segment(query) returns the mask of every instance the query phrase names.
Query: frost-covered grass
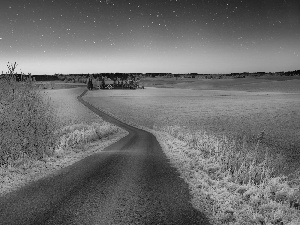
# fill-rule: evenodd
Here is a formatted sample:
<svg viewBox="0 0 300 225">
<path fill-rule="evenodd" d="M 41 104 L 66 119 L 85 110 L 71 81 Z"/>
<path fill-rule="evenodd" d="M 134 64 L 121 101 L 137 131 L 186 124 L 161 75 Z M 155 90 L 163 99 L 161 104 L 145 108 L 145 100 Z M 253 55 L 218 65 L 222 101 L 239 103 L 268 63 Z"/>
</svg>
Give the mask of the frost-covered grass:
<svg viewBox="0 0 300 225">
<path fill-rule="evenodd" d="M 66 83 L 59 81 L 43 81 L 45 82 L 38 81 L 40 82 L 36 82 L 36 86 L 37 85 L 39 89 L 45 90 L 46 89 L 50 90 L 55 89 L 66 89 L 70 88 L 85 87 L 86 85 L 87 84 L 79 83 Z"/>
<path fill-rule="evenodd" d="M 103 121 L 100 123 L 93 122 L 92 124 L 85 124 L 85 123 L 69 125 L 64 127 L 57 131 L 60 134 L 54 153 L 55 156 L 60 157 L 67 151 L 76 149 L 77 150 L 80 146 L 84 150 L 83 146 L 89 143 L 99 140 L 103 139 L 109 136 L 117 133 L 121 131 L 120 128 Z"/>
<path fill-rule="evenodd" d="M 50 97 L 52 106 L 56 109 L 55 112 L 58 120 L 62 126 L 55 132 L 59 134 L 59 138 L 56 144 L 56 148 L 54 153 L 58 155 L 65 150 L 77 148 L 85 144 L 98 140 L 102 139 L 108 136 L 116 133 L 121 132 L 121 129 L 115 126 L 104 121 L 97 115 L 88 109 L 79 102 L 77 98 L 86 88 L 75 88 L 69 89 L 48 90 L 44 92 L 44 97 Z"/>
<path fill-rule="evenodd" d="M 54 110 L 47 98 L 44 98 L 34 83 L 29 81 L 20 83 L 10 80 L 4 79 L 0 81 L 0 160 L 0 166 L 7 166 L 12 165 L 24 158 L 30 158 L 38 160 L 53 153 L 53 147 L 57 137 L 53 131 L 57 129 L 59 125 L 55 115 Z"/>
<path fill-rule="evenodd" d="M 78 124 L 85 123 L 90 124 L 94 122 L 100 122 L 104 121 L 97 115 L 88 109 L 79 102 L 78 103 L 77 97 L 87 88 L 85 87 L 81 88 L 59 89 L 50 90 L 48 89 L 43 91 L 44 95 L 43 95 L 45 99 L 49 98 L 52 106 L 55 108 L 55 112 L 60 124 L 67 125 Z"/>
<path fill-rule="evenodd" d="M 14 93 L 9 85 L 3 85 L 0 93 L 1 101 L 5 107 L 0 108 L 0 119 L 1 125 L 6 125 L 0 127 L 0 195 L 7 193 L 32 181 L 53 173 L 60 169 L 69 165 L 95 152 L 100 151 L 110 144 L 125 136 L 127 132 L 115 126 L 104 121 L 97 115 L 92 112 L 80 103 L 77 98 L 86 88 L 81 88 L 41 91 L 35 83 L 13 83 Z"/>
<path fill-rule="evenodd" d="M 299 208 L 300 198 L 300 189 L 299 191 L 300 180 L 297 175 L 295 180 L 288 179 L 284 176 L 278 176 L 273 172 L 276 167 L 280 167 L 280 161 L 277 157 L 271 156 L 266 150 L 264 153 L 251 151 L 246 144 L 242 145 L 237 144 L 235 140 L 229 140 L 225 136 L 220 137 L 201 131 L 195 132 L 191 132 L 185 128 L 174 126 L 170 126 L 159 129 L 163 132 L 160 136 L 165 144 L 166 154 L 170 157 L 173 165 L 178 168 L 182 176 L 189 185 L 193 196 L 193 203 L 196 208 L 206 211 L 210 218 L 213 224 L 230 224 L 234 225 L 247 224 L 274 224 L 293 225 L 300 224 L 300 212 Z"/>
<path fill-rule="evenodd" d="M 299 209 L 295 209 L 299 203 L 299 173 L 290 174 L 288 178 L 283 175 L 283 171 L 293 171 L 294 169 L 287 159 L 288 154 L 283 147 L 290 148 L 291 154 L 297 157 L 299 142 L 299 127 L 295 121 L 299 121 L 299 94 L 253 93 L 230 91 L 199 91 L 175 89 L 159 89 L 149 88 L 144 90 L 129 91 L 119 90 L 89 92 L 84 98 L 96 107 L 113 114 L 124 121 L 143 126 L 152 131 L 158 138 L 164 150 L 172 163 L 179 171 L 182 177 L 188 183 L 193 197 L 192 201 L 195 207 L 207 213 L 212 220 L 212 224 L 273 224 L 296 225 L 300 224 Z"/>
<path fill-rule="evenodd" d="M 61 169 L 66 167 L 90 155 L 97 153 L 101 151 L 106 147 L 114 143 L 119 140 L 123 137 L 127 135 L 127 132 L 122 131 L 112 135 L 110 135 L 99 140 L 84 145 L 80 145 L 77 147 L 64 149 L 63 151 L 57 151 L 53 157 L 44 158 L 43 160 L 39 160 L 37 161 L 28 159 L 17 166 L 13 167 L 4 168 L 0 166 L 0 197 L 27 184 L 30 182 L 35 181 L 44 177 L 59 174 Z"/>
<path fill-rule="evenodd" d="M 224 90 L 239 91 L 262 92 L 267 92 L 300 93 L 300 76 L 295 76 L 291 77 L 287 76 L 279 77 L 281 76 L 264 76 L 266 77 L 252 78 L 250 77 L 242 79 L 198 79 L 184 78 L 186 79 L 166 78 L 142 78 L 141 83 L 145 86 L 163 88 L 163 87 L 172 88 L 177 88 L 201 90 Z"/>
<path fill-rule="evenodd" d="M 152 129 L 156 125 L 168 126 L 173 125 L 185 126 L 192 130 L 203 130 L 220 135 L 224 135 L 240 139 L 244 139 L 256 146 L 255 138 L 262 132 L 264 132 L 264 138 L 259 145 L 268 147 L 270 153 L 275 154 L 279 153 L 283 155 L 289 167 L 287 172 L 292 171 L 295 167 L 299 166 L 300 128 L 300 95 L 298 94 L 252 92 L 211 90 L 205 91 L 178 89 L 147 88 L 143 90 L 126 91 L 126 90 L 110 90 L 88 92 L 84 98 L 96 106 L 106 110 L 121 118 L 124 117 L 128 120 Z"/>
</svg>

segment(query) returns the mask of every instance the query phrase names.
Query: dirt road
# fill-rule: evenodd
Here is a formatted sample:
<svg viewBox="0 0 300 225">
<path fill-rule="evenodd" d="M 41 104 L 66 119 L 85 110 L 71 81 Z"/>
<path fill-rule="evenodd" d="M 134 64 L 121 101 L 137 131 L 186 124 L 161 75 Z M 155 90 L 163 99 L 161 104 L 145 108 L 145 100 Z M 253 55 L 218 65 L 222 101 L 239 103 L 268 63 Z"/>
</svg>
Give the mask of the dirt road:
<svg viewBox="0 0 300 225">
<path fill-rule="evenodd" d="M 187 184 L 179 177 L 179 173 L 171 167 L 159 144 L 153 135 L 123 123 L 107 115 L 85 102 L 81 98 L 85 92 L 77 99 L 105 120 L 125 129 L 129 132 L 129 135 L 99 153 L 95 154 L 61 170 L 58 175 L 45 178 L 30 184 L 19 190 L 0 198 L 0 224 L 105 224 L 206 224 L 210 224 L 203 214 L 195 210 L 189 201 L 190 197 Z"/>
</svg>

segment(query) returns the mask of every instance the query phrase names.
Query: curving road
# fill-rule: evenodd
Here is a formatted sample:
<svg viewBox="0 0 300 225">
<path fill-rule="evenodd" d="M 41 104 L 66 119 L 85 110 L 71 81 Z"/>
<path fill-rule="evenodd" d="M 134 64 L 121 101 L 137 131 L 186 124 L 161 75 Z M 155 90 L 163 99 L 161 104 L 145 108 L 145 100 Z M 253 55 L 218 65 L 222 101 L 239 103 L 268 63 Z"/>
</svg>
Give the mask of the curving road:
<svg viewBox="0 0 300 225">
<path fill-rule="evenodd" d="M 76 163 L 61 170 L 58 175 L 41 179 L 5 196 L 0 199 L 0 224 L 18 225 L 23 224 L 108 224 L 201 224 L 205 225 L 209 223 L 205 216 L 193 208 L 189 201 L 190 197 L 187 184 L 180 178 L 178 172 L 170 165 L 159 144 L 153 135 L 145 131 L 133 127 L 119 121 L 103 113 L 80 98 L 87 92 L 83 92 L 78 98 L 80 102 L 107 121 L 127 130 L 129 134 L 116 143 L 108 147 L 104 151 L 88 157 Z"/>
</svg>

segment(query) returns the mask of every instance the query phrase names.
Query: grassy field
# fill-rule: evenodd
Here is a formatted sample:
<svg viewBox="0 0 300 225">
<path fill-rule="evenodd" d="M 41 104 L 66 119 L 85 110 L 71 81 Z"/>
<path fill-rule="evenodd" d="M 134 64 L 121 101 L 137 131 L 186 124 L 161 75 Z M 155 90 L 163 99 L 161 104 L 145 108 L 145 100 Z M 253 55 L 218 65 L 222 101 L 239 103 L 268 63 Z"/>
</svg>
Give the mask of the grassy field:
<svg viewBox="0 0 300 225">
<path fill-rule="evenodd" d="M 192 85 L 187 85 L 183 88 L 174 88 L 176 84 L 169 88 L 157 88 L 149 87 L 144 90 L 100 90 L 89 92 L 84 98 L 95 106 L 113 114 L 125 121 L 129 121 L 153 130 L 156 134 L 171 162 L 179 171 L 190 187 L 193 197 L 192 201 L 195 207 L 208 213 L 214 224 L 274 224 L 279 223 L 293 225 L 300 223 L 300 211 L 289 207 L 300 200 L 299 189 L 299 180 L 291 182 L 292 178 L 288 179 L 282 174 L 288 175 L 299 169 L 300 125 L 300 93 L 293 90 L 294 82 L 286 81 L 276 85 L 281 87 L 274 92 L 274 83 L 283 81 L 259 81 L 262 87 L 266 86 L 263 91 L 256 91 L 253 84 L 253 80 L 242 85 L 249 87 L 248 91 L 237 90 L 241 81 L 229 80 L 220 85 L 219 80 L 210 80 L 214 86 L 218 86 L 220 90 L 199 90 Z M 203 209 L 203 205 L 212 207 Z M 284 92 L 285 85 L 289 89 Z"/>
<path fill-rule="evenodd" d="M 126 116 L 126 119 L 149 128 L 172 125 L 186 126 L 191 130 L 204 130 L 219 135 L 224 135 L 232 137 L 245 138 L 251 142 L 264 131 L 264 138 L 262 143 L 275 152 L 284 154 L 288 160 L 299 161 L 300 153 L 300 94 L 240 92 L 240 91 L 205 90 L 171 89 L 162 89 L 148 88 L 144 90 L 127 91 L 118 90 L 89 92 L 86 97 L 88 101 L 120 117 Z"/>
<path fill-rule="evenodd" d="M 36 85 L 38 85 L 40 89 L 46 89 L 51 90 L 56 89 L 54 90 L 61 89 L 65 89 L 81 87 L 85 87 L 87 85 L 83 83 L 68 83 L 60 81 L 46 81 L 44 82 L 36 82 Z"/>
<path fill-rule="evenodd" d="M 165 78 L 146 78 L 142 79 L 141 84 L 145 86 L 151 87 L 166 88 L 180 88 L 200 90 L 229 90 L 238 91 L 261 92 L 271 92 L 294 93 L 300 93 L 300 76 L 290 77 L 282 77 L 278 76 L 274 77 L 266 76 L 265 77 L 255 78 L 226 79 L 187 79 Z"/>
</svg>

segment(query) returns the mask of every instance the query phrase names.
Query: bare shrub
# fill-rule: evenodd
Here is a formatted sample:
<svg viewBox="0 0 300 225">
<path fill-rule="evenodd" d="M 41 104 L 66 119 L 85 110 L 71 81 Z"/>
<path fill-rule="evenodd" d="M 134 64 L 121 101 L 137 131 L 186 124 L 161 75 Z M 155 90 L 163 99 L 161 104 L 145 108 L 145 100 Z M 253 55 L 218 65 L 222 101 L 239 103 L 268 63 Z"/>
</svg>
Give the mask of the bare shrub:
<svg viewBox="0 0 300 225">
<path fill-rule="evenodd" d="M 24 82 L 15 82 L 14 75 L 15 68 L 9 71 L 9 76 L 8 76 L 0 81 L 0 101 L 1 105 L 0 112 L 0 166 L 12 165 L 17 161 L 25 158 L 40 159 L 47 155 L 51 155 L 53 152 L 53 148 L 57 138 L 53 131 L 59 127 L 55 116 L 54 109 L 49 102 L 45 101 L 40 91 L 33 81 L 28 80 Z"/>
</svg>

